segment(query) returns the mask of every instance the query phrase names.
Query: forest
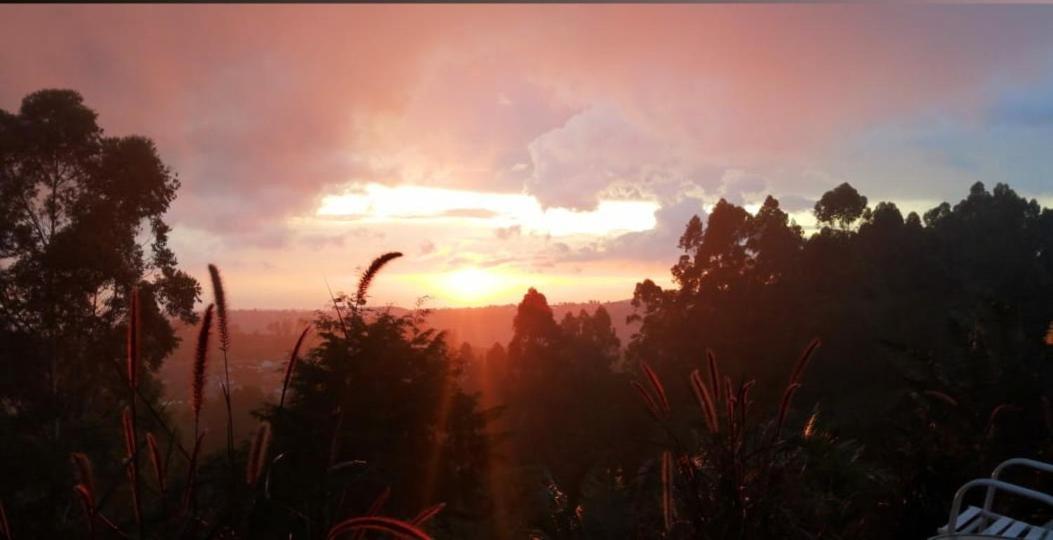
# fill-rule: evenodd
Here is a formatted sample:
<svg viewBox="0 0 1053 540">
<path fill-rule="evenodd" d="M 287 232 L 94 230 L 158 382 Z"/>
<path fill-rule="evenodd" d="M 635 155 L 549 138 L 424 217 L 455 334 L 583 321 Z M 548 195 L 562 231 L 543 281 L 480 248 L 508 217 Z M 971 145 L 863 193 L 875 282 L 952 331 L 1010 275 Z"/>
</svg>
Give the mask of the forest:
<svg viewBox="0 0 1053 540">
<path fill-rule="evenodd" d="M 832 186 L 813 206 L 819 230 L 807 235 L 770 195 L 756 213 L 721 199 L 706 216 L 683 223 L 679 259 L 671 262 L 672 288 L 645 279 L 636 284 L 627 321 L 616 321 L 602 305 L 557 317 L 543 290 L 528 289 L 516 308 L 509 340 L 483 348 L 463 344 L 429 325 L 429 311 L 384 309 L 369 287 L 400 261 L 401 253 L 376 254 L 353 291 L 337 292 L 310 317 L 267 344 L 269 386 L 246 398 L 227 359 L 244 334 L 232 331 L 226 296 L 241 290 L 210 265 L 210 283 L 199 283 L 182 268 L 169 244 L 165 213 L 180 191 L 178 178 L 148 137 L 107 135 L 78 92 L 46 89 L 26 96 L 17 112 L 0 111 L 0 538 L 401 538 L 590 539 L 594 538 L 807 539 L 927 538 L 945 521 L 954 490 L 1010 456 L 1053 460 L 1053 213 L 1005 185 L 974 182 L 958 200 L 905 216 L 893 201 L 872 202 L 848 183 Z M 190 327 L 192 357 L 176 381 L 159 376 L 180 340 L 180 327 Z M 1042 521 L 1050 520 L 1049 509 L 1025 507 Z M 633 333 L 621 340 L 614 328 L 626 323 Z M 213 392 L 205 372 L 220 373 Z"/>
</svg>

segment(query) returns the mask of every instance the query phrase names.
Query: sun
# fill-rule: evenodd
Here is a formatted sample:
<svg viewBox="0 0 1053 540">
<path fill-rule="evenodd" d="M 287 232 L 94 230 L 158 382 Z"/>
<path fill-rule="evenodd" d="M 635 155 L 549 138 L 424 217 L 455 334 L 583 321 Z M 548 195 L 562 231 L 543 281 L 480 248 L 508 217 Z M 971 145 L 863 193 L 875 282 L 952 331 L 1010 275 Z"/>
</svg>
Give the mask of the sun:
<svg viewBox="0 0 1053 540">
<path fill-rule="evenodd" d="M 492 297 L 503 289 L 507 284 L 496 272 L 474 267 L 469 267 L 445 274 L 439 280 L 442 289 L 450 299 L 462 303 L 476 303 Z"/>
</svg>

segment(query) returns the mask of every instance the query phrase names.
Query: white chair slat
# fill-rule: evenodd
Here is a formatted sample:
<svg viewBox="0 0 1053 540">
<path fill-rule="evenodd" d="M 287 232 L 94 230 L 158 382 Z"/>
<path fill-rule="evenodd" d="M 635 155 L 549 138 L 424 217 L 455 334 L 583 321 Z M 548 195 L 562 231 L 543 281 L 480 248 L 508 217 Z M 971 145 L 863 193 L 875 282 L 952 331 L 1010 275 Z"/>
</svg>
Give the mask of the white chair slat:
<svg viewBox="0 0 1053 540">
<path fill-rule="evenodd" d="M 1014 538 L 1020 540 L 1053 540 L 1053 520 L 1041 526 L 1037 526 L 989 511 L 992 506 L 993 495 L 997 492 L 1033 500 L 1053 507 L 1053 493 L 1044 493 L 1033 488 L 1017 485 L 1001 479 L 1000 474 L 1010 467 L 1022 467 L 1053 474 L 1053 463 L 1046 463 L 1024 458 L 1012 458 L 999 464 L 989 478 L 978 478 L 967 482 L 961 486 L 954 496 L 951 507 L 953 518 L 945 525 L 937 529 L 938 538 L 958 538 L 964 539 L 995 538 Z M 962 510 L 962 503 L 968 491 L 982 488 L 986 490 L 983 509 L 972 505 Z"/>
<path fill-rule="evenodd" d="M 1047 531 L 1040 527 L 1036 527 L 1032 526 L 1025 538 L 1027 540 L 1041 540 L 1044 538 Z"/>
<path fill-rule="evenodd" d="M 957 533 L 978 533 L 983 520 L 978 516 L 977 518 L 962 527 L 958 528 Z"/>
<path fill-rule="evenodd" d="M 1026 523 L 1018 521 L 1014 521 L 1002 534 L 1009 538 L 1019 538 L 1021 533 L 1022 533 L 1029 527 Z"/>
<path fill-rule="evenodd" d="M 953 528 L 955 532 L 964 532 L 963 529 L 971 522 L 980 515 L 981 509 L 975 506 L 969 506 L 959 514 Z"/>
<path fill-rule="evenodd" d="M 1001 534 L 1005 530 L 1013 523 L 1013 519 L 1003 516 L 997 519 L 990 526 L 985 529 L 982 534 L 995 535 Z"/>
</svg>

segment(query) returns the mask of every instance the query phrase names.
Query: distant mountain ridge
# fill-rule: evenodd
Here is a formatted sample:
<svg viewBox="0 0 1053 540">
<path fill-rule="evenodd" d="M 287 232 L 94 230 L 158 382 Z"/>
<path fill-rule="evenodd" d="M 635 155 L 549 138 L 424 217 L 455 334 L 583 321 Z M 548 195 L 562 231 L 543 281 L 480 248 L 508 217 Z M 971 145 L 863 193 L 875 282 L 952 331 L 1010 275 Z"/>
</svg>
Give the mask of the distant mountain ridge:
<svg viewBox="0 0 1053 540">
<path fill-rule="evenodd" d="M 464 341 L 477 348 L 482 347 L 487 348 L 496 342 L 506 346 L 513 333 L 513 322 L 517 305 L 508 304 L 491 306 L 455 308 L 432 308 L 424 322 L 427 326 L 447 332 L 452 345 L 458 346 Z M 272 309 L 234 309 L 229 312 L 231 325 L 244 334 L 263 334 L 286 333 L 285 329 L 290 325 L 297 326 L 304 322 L 314 320 L 317 310 Z M 616 332 L 624 347 L 634 330 L 625 320 L 632 312 L 631 300 L 608 302 L 566 303 L 552 305 L 556 321 L 560 320 L 568 313 L 576 313 L 585 310 L 591 314 L 601 305 L 609 312 Z M 396 313 L 405 313 L 412 310 L 403 307 L 391 306 L 386 308 Z M 185 339 L 181 346 L 190 346 Z"/>
<path fill-rule="evenodd" d="M 230 373 L 236 387 L 253 387 L 273 391 L 280 383 L 280 376 L 291 349 L 302 329 L 315 319 L 318 310 L 262 309 L 233 309 L 228 312 L 232 345 L 228 356 Z M 495 342 L 506 346 L 513 336 L 513 322 L 517 307 L 513 304 L 481 307 L 432 309 L 425 319 L 426 326 L 447 332 L 450 346 L 456 348 L 466 342 L 483 355 Z M 174 327 L 181 342 L 161 366 L 160 375 L 167 389 L 166 393 L 170 399 L 185 400 L 194 356 L 198 327 L 175 321 Z M 615 330 L 624 348 L 637 326 L 627 324 L 626 319 L 632 312 L 630 300 L 612 302 L 566 303 L 551 306 L 557 322 L 570 312 L 577 313 L 584 310 L 592 314 L 601 304 L 609 313 Z M 219 378 L 222 374 L 222 356 L 214 338 L 210 346 L 210 360 L 207 366 L 209 392 L 218 391 Z M 306 337 L 305 349 L 318 344 L 318 336 L 312 332 Z M 398 313 L 409 313 L 409 309 L 390 305 L 389 310 Z"/>
<path fill-rule="evenodd" d="M 237 417 L 236 435 L 239 440 L 251 436 L 254 420 L 249 413 L 267 399 L 276 400 L 283 371 L 292 348 L 300 332 L 315 319 L 318 310 L 272 309 L 233 309 L 228 312 L 232 344 L 228 356 Z M 481 357 L 495 342 L 506 346 L 512 337 L 516 304 L 465 308 L 434 308 L 425 319 L 425 325 L 448 333 L 448 343 L 455 349 L 468 342 Z M 188 407 L 191 370 L 199 327 L 175 321 L 174 325 L 180 343 L 162 365 L 159 374 L 164 387 L 165 399 L 179 424 L 186 430 L 191 424 Z M 613 302 L 568 303 L 551 306 L 557 322 L 570 312 L 577 313 L 584 310 L 592 314 L 601 304 L 609 313 L 616 332 L 624 348 L 636 326 L 625 323 L 632 310 L 630 300 Z M 206 367 L 206 424 L 222 427 L 224 421 L 219 393 L 219 384 L 223 377 L 223 357 L 215 338 L 210 343 L 209 359 Z M 318 345 L 318 336 L 312 332 L 305 338 L 304 349 Z M 213 450 L 222 446 L 212 437 L 206 445 Z M 394 313 L 409 313 L 409 309 L 390 305 Z"/>
</svg>

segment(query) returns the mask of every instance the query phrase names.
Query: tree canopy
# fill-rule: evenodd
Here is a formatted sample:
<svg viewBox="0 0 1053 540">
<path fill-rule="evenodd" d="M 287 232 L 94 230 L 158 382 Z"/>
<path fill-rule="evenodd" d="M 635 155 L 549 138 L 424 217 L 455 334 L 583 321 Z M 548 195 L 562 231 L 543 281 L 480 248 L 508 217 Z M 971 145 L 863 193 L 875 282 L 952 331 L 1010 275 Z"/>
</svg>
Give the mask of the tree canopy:
<svg viewBox="0 0 1053 540">
<path fill-rule="evenodd" d="M 870 488 L 886 493 L 887 500 L 869 502 L 889 510 L 868 529 L 910 538 L 929 534 L 945 515 L 947 495 L 968 478 L 985 475 L 1000 458 L 1017 455 L 1049 455 L 1052 427 L 1042 421 L 1053 382 L 1050 348 L 1043 342 L 1053 316 L 1052 213 L 1000 183 L 990 191 L 977 182 L 959 204 L 942 204 L 925 213 L 924 222 L 912 212 L 905 219 L 893 202 L 881 202 L 870 210 L 867 199 L 846 183 L 824 194 L 814 208 L 818 221 L 829 226 L 806 238 L 770 197 L 756 214 L 720 200 L 704 225 L 696 218 L 689 221 L 679 244 L 684 253 L 671 271 L 677 287 L 666 290 L 647 280 L 637 285 L 633 300 L 641 326 L 628 348 L 628 358 L 651 362 L 664 377 L 684 377 L 710 350 L 735 361 L 727 368 L 732 377 L 757 378 L 757 399 L 763 404 L 777 401 L 790 360 L 785 353 L 800 347 L 807 336 L 820 336 L 825 344 L 800 392 L 802 408 L 822 407 L 824 423 L 866 444 L 865 456 L 888 469 L 892 484 Z M 675 405 L 687 406 L 692 397 L 674 386 L 668 392 Z M 956 405 L 948 413 L 933 396 L 943 396 Z M 1046 425 L 1038 434 L 1029 426 Z"/>
<path fill-rule="evenodd" d="M 30 492 L 26 476 L 32 469 L 51 470 L 55 478 L 67 478 L 69 446 L 74 439 L 105 449 L 111 439 L 86 427 L 112 421 L 110 434 L 120 428 L 113 407 L 116 389 L 122 387 L 120 362 L 131 290 L 137 287 L 141 300 L 142 350 L 148 378 L 177 343 L 168 317 L 194 321 L 193 307 L 200 290 L 196 281 L 177 267 L 177 258 L 168 245 L 169 227 L 163 218 L 179 187 L 179 181 L 162 161 L 152 141 L 140 136 L 108 137 L 78 93 L 67 90 L 43 90 L 26 96 L 17 112 L 0 111 L 0 373 L 0 437 L 6 441 L 0 454 L 0 474 L 8 479 L 0 490 L 0 498 L 24 500 L 41 521 L 61 508 L 57 501 L 69 495 L 64 482 L 52 483 L 50 493 Z M 160 389 L 148 380 L 142 391 L 154 400 Z"/>
<path fill-rule="evenodd" d="M 836 224 L 842 229 L 846 229 L 853 223 L 865 215 L 867 211 L 867 198 L 859 193 L 854 187 L 847 183 L 843 183 L 833 189 L 824 193 L 814 206 L 814 212 L 817 219 L 820 223 L 831 224 Z"/>
</svg>

